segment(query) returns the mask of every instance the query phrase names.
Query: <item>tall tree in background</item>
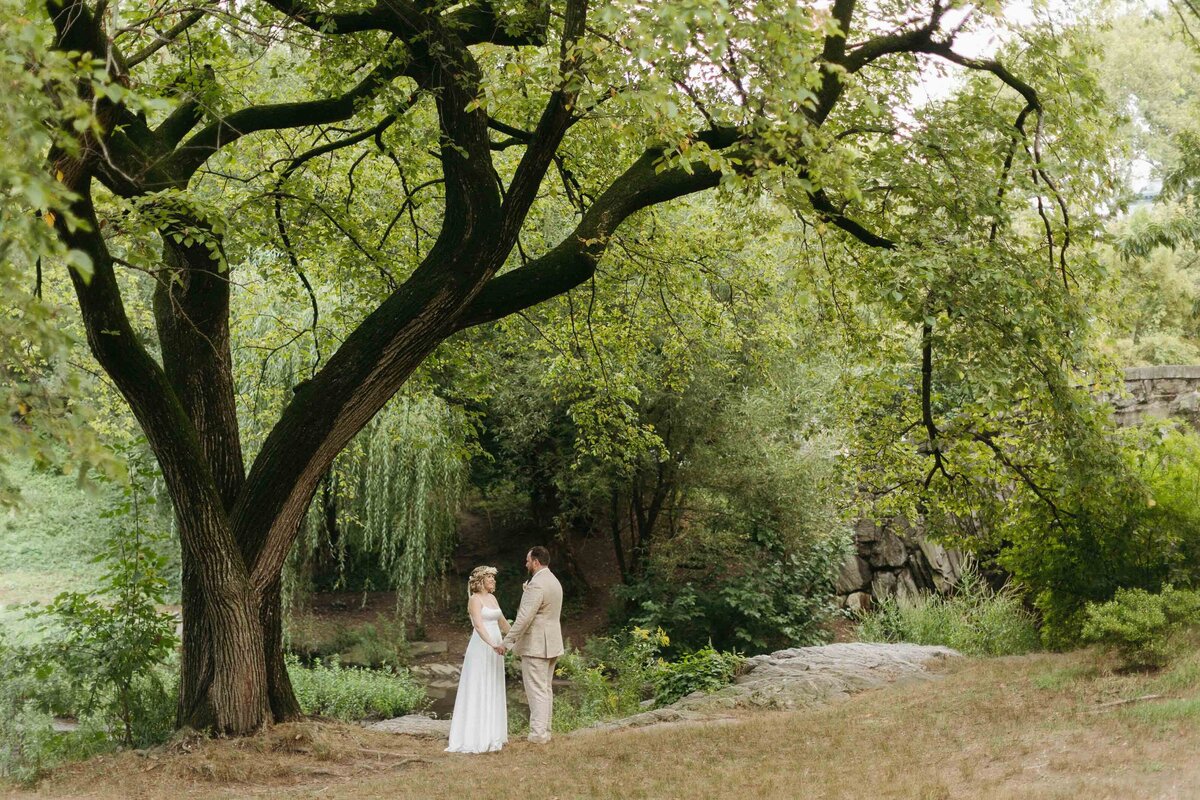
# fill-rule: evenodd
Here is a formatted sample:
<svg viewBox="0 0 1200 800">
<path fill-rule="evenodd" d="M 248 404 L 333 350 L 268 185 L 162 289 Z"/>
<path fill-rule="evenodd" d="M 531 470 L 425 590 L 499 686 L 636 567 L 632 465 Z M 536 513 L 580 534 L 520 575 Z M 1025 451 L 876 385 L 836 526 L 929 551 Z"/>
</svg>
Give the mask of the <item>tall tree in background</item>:
<svg viewBox="0 0 1200 800">
<path fill-rule="evenodd" d="M 805 213 L 839 229 L 857 246 L 895 251 L 901 231 L 873 231 L 852 216 L 865 188 L 885 200 L 868 208 L 872 221 L 888 227 L 887 191 L 926 191 L 894 186 L 887 169 L 907 180 L 902 129 L 921 55 L 989 75 L 997 92 L 1016 99 L 1016 112 L 1001 129 L 986 113 L 975 118 L 995 136 L 993 204 L 982 211 L 1003 228 L 1007 182 L 1019 171 L 1046 193 L 1045 229 L 1052 265 L 1066 273 L 1065 210 L 1042 166 L 1043 105 L 1036 91 L 998 61 L 964 56 L 954 49 L 955 35 L 990 21 L 937 0 L 920 11 L 901 4 L 758 2 L 614 3 L 590 10 L 586 0 L 308 2 L 304 0 L 185 2 L 50 0 L 40 12 L 26 0 L 6 0 L 6 41 L 34 73 L 54 64 L 57 72 L 43 85 L 55 113 L 42 102 L 12 107 L 45 127 L 52 144 L 37 179 L 16 186 L 22 215 L 42 212 L 57 233 L 91 349 L 145 431 L 173 500 L 182 545 L 184 630 L 178 723 L 238 735 L 300 714 L 281 654 L 280 573 L 315 490 L 337 455 L 445 338 L 559 295 L 591 279 L 621 222 L 643 209 L 722 184 L 747 191 L 783 187 Z M 347 287 L 369 285 L 350 333 L 297 387 L 246 469 L 231 363 L 230 303 L 239 297 L 239 235 L 267 221 L 275 224 L 280 248 L 313 301 L 314 330 L 320 306 L 302 267 L 314 261 L 334 260 Z M 319 164 L 331 164 L 349 211 L 364 158 L 396 168 L 369 204 L 357 228 L 338 228 L 354 246 L 311 238 L 288 210 L 289 182 Z M 546 204 L 564 197 L 573 208 L 572 232 L 529 255 L 521 235 L 546 224 Z M 130 322 L 144 304 L 151 304 L 156 335 L 148 340 Z M 928 186 L 929 207 L 954 203 L 953 187 Z M 411 251 L 393 247 L 388 236 L 407 222 Z M 131 255 L 157 241 L 158 258 L 140 261 Z M 235 171 L 239 203 L 223 202 Z M 361 228 L 379 232 L 379 245 L 353 235 Z M 419 166 L 433 174 L 414 184 Z"/>
</svg>

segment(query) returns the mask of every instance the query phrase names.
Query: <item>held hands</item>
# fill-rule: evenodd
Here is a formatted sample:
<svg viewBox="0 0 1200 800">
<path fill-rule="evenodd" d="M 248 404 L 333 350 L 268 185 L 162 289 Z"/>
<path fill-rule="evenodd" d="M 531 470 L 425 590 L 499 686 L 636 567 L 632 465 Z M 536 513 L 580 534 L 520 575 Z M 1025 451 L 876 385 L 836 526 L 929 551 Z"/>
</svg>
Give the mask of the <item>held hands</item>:
<svg viewBox="0 0 1200 800">
<path fill-rule="evenodd" d="M 493 650 L 499 655 L 502 656 L 506 655 L 507 650 L 503 644 L 498 644 L 493 646 Z"/>
</svg>

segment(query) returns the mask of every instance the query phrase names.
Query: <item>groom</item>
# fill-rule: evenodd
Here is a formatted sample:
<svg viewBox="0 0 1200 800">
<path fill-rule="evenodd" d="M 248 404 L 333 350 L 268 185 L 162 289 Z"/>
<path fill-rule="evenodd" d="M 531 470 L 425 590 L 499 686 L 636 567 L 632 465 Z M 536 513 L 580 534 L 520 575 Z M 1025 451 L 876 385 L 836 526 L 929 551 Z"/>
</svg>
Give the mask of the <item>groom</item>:
<svg viewBox="0 0 1200 800">
<path fill-rule="evenodd" d="M 516 648 L 521 658 L 523 680 L 530 711 L 530 726 L 529 741 L 540 744 L 549 743 L 553 701 L 552 684 L 555 662 L 564 651 L 559 619 L 562 605 L 562 587 L 549 568 L 550 556 L 546 547 L 536 546 L 527 553 L 526 566 L 531 576 L 524 586 L 523 595 L 516 618 L 498 651 L 502 652 Z"/>
</svg>

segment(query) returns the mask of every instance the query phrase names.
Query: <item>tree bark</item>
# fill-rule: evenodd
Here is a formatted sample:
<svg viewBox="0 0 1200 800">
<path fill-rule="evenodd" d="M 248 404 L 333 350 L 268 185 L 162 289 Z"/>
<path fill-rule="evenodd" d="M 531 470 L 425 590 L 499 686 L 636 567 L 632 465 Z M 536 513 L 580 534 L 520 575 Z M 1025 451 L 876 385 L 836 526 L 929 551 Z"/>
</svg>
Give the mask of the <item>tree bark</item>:
<svg viewBox="0 0 1200 800">
<path fill-rule="evenodd" d="M 182 613 L 181 666 L 176 718 L 177 727 L 182 727 L 189 724 L 200 729 L 202 725 L 192 723 L 203 718 L 212 718 L 216 714 L 208 707 L 207 689 L 212 680 L 213 667 L 211 624 L 204 613 L 204 595 L 198 572 L 198 567 L 186 551 L 182 555 L 181 607 Z"/>
<path fill-rule="evenodd" d="M 228 705 L 228 695 L 214 685 L 215 661 L 214 629 L 193 562 L 185 556 L 182 587 L 183 627 L 181 669 L 177 711 L 177 725 L 232 734 L 249 732 L 266 723 L 296 720 L 303 716 L 284 661 L 282 612 L 280 582 L 276 581 L 257 602 L 257 626 L 254 619 L 239 621 L 245 630 L 232 635 L 238 647 L 243 648 L 246 658 L 238 661 L 240 674 L 234 681 L 259 682 L 257 665 L 251 664 L 255 638 L 261 636 L 262 667 L 266 705 L 257 720 L 254 714 L 238 715 Z M 262 697 L 251 700 L 251 707 L 265 705 Z"/>
<path fill-rule="evenodd" d="M 278 579 L 263 591 L 259 603 L 260 618 L 264 637 L 264 656 L 266 671 L 267 691 L 271 714 L 275 722 L 293 721 L 300 718 L 303 714 L 291 683 L 284 658 L 283 639 L 283 612 L 281 600 L 281 581 Z"/>
<path fill-rule="evenodd" d="M 215 250 L 198 241 L 190 245 L 174 242 L 173 235 L 201 231 L 214 242 L 218 240 L 199 218 L 176 218 L 163 231 L 165 271 L 159 275 L 153 302 L 164 373 L 192 425 L 206 467 L 219 497 L 219 508 L 208 509 L 220 527 L 230 530 L 229 513 L 245 482 L 233 380 L 229 322 L 229 277 Z M 222 589 L 214 598 L 204 590 L 204 565 L 185 548 L 181 603 L 184 623 L 177 724 L 234 735 L 251 731 L 270 721 L 276 706 L 290 719 L 300 713 L 283 663 L 278 580 L 272 593 L 256 594 L 248 579 L 249 569 L 243 560 L 232 573 L 222 576 Z M 203 536 L 180 519 L 180 529 L 185 541 Z M 240 559 L 244 554 L 235 551 L 230 557 Z M 261 659 L 250 656 L 255 652 L 265 654 Z"/>
<path fill-rule="evenodd" d="M 268 629 L 269 617 L 263 614 L 260 598 L 251 588 L 248 574 L 240 560 L 229 561 L 230 569 L 221 570 L 197 557 L 196 551 L 206 537 L 181 525 L 183 574 L 181 597 L 183 627 L 180 684 L 176 724 L 223 735 L 241 735 L 254 732 L 272 721 L 274 704 L 287 709 L 286 693 L 290 691 L 290 682 L 283 684 L 277 704 L 271 696 L 267 668 L 273 663 L 283 664 L 279 626 Z M 274 663 L 266 658 L 269 629 L 276 637 L 271 642 L 280 650 Z M 276 591 L 273 620 L 278 620 L 278 595 Z M 217 524 L 228 527 L 228 520 L 222 513 Z"/>
</svg>

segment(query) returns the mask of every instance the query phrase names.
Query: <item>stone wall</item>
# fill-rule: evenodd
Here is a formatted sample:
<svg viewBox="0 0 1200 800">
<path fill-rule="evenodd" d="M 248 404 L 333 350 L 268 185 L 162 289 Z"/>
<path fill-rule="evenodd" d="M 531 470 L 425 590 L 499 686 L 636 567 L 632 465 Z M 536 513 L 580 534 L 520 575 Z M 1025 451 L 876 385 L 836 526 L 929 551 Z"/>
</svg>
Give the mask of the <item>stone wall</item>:
<svg viewBox="0 0 1200 800">
<path fill-rule="evenodd" d="M 854 611 L 868 610 L 873 597 L 925 593 L 944 593 L 956 585 L 969 558 L 960 551 L 946 548 L 928 539 L 900 516 L 880 523 L 867 519 L 859 520 L 855 526 L 855 552 L 844 561 L 835 582 L 835 591 L 842 606 Z"/>
<path fill-rule="evenodd" d="M 873 597 L 933 592 L 943 593 L 956 584 L 969 557 L 956 550 L 949 550 L 928 540 L 905 520 L 898 518 L 879 524 L 871 520 L 860 520 L 855 527 L 855 553 L 843 563 L 834 588 L 842 606 L 856 611 L 868 608 Z M 1200 431 L 1200 365 L 1169 365 L 1125 369 L 1125 392 L 1114 398 L 1107 398 L 1113 405 L 1115 419 L 1120 426 L 1157 419 L 1178 418 Z"/>
<path fill-rule="evenodd" d="M 1200 431 L 1200 365 L 1168 365 L 1166 366 L 1138 367 L 1125 369 L 1125 394 L 1111 399 L 1116 420 L 1119 425 L 1129 425 L 1143 421 L 1170 418 L 1181 419 Z"/>
</svg>

